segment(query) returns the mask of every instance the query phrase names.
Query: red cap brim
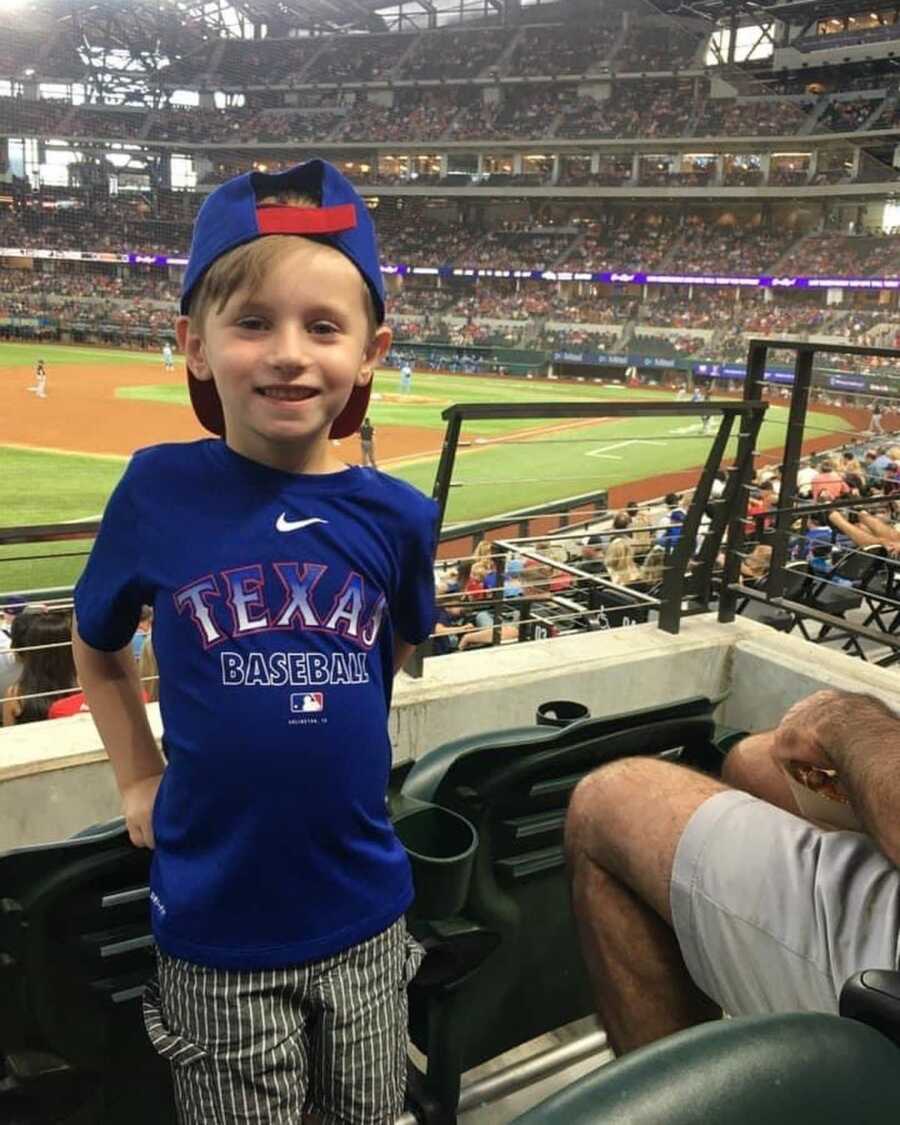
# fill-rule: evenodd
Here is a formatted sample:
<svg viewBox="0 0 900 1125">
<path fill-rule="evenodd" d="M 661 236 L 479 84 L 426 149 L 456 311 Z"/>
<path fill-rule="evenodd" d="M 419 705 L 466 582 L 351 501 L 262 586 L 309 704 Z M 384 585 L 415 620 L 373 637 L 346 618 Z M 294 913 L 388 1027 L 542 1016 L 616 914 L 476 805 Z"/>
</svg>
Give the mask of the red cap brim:
<svg viewBox="0 0 900 1125">
<path fill-rule="evenodd" d="M 213 380 L 198 380 L 187 367 L 188 384 L 191 403 L 196 416 L 205 429 L 220 437 L 225 437 L 225 420 L 220 398 Z M 366 385 L 355 387 L 344 409 L 332 424 L 329 435 L 333 439 L 341 439 L 350 436 L 358 431 L 367 412 L 370 399 L 372 379 Z"/>
</svg>

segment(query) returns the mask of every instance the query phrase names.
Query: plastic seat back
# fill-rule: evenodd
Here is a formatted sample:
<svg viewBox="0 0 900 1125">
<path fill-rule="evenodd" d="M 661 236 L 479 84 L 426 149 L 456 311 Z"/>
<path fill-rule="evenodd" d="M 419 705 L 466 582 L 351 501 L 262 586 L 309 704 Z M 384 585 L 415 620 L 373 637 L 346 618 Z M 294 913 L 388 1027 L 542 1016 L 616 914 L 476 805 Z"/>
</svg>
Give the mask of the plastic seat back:
<svg viewBox="0 0 900 1125">
<path fill-rule="evenodd" d="M 145 983 L 156 967 L 148 907 L 150 852 L 132 847 L 121 821 L 63 842 L 20 849 L 0 855 L 0 1007 L 0 1053 L 12 1071 L 26 1072 L 40 1100 L 41 1071 L 29 1061 L 44 1054 L 78 1075 L 91 1077 L 97 1099 L 96 1122 L 165 1120 L 172 1103 L 168 1069 L 151 1048 L 142 1023 L 140 1001 Z M 124 1099 L 121 1117 L 116 1107 Z"/>
<path fill-rule="evenodd" d="M 849 1019 L 817 1013 L 796 1013 L 718 1021 L 704 1024 L 659 1041 L 595 1071 L 516 1119 L 515 1125 L 695 1125 L 708 1122 L 726 1122 L 730 1125 L 796 1125 L 798 1121 L 826 1125 L 881 1125 L 895 1119 L 900 1101 L 900 1050 L 876 1030 Z"/>
</svg>

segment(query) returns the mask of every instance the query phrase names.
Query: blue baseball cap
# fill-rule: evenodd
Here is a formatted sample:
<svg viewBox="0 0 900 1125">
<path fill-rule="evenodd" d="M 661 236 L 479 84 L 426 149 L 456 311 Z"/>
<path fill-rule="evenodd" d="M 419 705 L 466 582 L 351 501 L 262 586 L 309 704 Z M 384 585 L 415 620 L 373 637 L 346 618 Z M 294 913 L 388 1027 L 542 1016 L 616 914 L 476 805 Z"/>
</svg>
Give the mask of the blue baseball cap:
<svg viewBox="0 0 900 1125">
<path fill-rule="evenodd" d="M 380 325 L 385 317 L 385 295 L 375 230 L 366 205 L 347 178 L 329 162 L 316 158 L 279 173 L 250 172 L 230 179 L 210 193 L 202 205 L 195 220 L 189 258 L 182 285 L 179 311 L 187 316 L 193 293 L 207 270 L 227 252 L 254 239 L 277 234 L 294 234 L 325 242 L 344 254 L 358 268 L 372 296 L 376 318 Z M 194 412 L 205 429 L 224 437 L 225 423 L 221 403 L 213 380 L 198 381 L 188 367 L 188 385 Z M 367 411 L 372 383 L 355 387 L 342 413 L 333 422 L 329 437 L 345 438 L 358 430 Z M 258 204 L 258 199 L 290 190 L 320 199 L 319 208 Z"/>
</svg>

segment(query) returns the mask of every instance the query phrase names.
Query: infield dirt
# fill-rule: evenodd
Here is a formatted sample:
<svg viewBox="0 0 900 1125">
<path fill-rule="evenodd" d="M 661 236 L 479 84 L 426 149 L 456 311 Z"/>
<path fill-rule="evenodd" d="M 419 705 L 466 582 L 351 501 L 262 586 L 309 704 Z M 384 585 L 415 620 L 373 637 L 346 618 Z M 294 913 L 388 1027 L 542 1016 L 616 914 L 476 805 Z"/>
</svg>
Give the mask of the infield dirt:
<svg viewBox="0 0 900 1125">
<path fill-rule="evenodd" d="M 189 408 L 172 404 L 116 397 L 116 387 L 156 384 L 183 385 L 184 375 L 169 375 L 144 363 L 125 363 L 112 369 L 107 366 L 93 370 L 89 364 L 48 364 L 48 396 L 41 400 L 28 388 L 32 380 L 31 370 L 25 366 L 0 368 L 0 443 L 73 452 L 128 456 L 138 448 L 163 441 L 189 441 L 208 436 Z M 383 461 L 440 452 L 441 433 L 426 427 L 378 426 L 376 452 Z M 359 443 L 353 438 L 341 442 L 341 455 L 351 462 L 359 461 Z"/>
</svg>

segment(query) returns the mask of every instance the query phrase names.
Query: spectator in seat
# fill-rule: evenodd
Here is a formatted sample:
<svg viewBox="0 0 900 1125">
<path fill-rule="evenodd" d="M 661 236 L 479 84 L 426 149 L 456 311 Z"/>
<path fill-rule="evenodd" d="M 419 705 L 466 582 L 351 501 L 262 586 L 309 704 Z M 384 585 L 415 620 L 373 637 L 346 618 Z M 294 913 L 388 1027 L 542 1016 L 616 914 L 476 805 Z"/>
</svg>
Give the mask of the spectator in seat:
<svg viewBox="0 0 900 1125">
<path fill-rule="evenodd" d="M 885 446 L 875 450 L 870 450 L 866 452 L 867 472 L 868 478 L 873 484 L 880 485 L 890 465 L 892 459 Z"/>
<path fill-rule="evenodd" d="M 767 576 L 771 565 L 772 547 L 766 544 L 757 544 L 749 555 L 741 561 L 740 570 L 740 579 L 742 583 L 754 584 L 759 582 Z"/>
<path fill-rule="evenodd" d="M 11 632 L 13 620 L 21 609 L 20 600 L 15 595 L 0 601 L 0 700 L 5 694 L 8 689 L 18 677 L 19 669 L 15 655 L 12 651 L 12 645 Z"/>
<path fill-rule="evenodd" d="M 847 474 L 852 474 L 861 475 L 864 470 L 858 459 L 853 451 L 844 451 L 841 456 L 841 470 L 846 480 Z"/>
<path fill-rule="evenodd" d="M 635 548 L 635 552 L 639 555 L 650 549 L 652 542 L 652 534 L 649 529 L 652 525 L 652 519 L 647 510 L 640 507 L 636 500 L 628 500 L 625 510 L 631 521 L 630 525 L 632 540 Z"/>
<path fill-rule="evenodd" d="M 640 572 L 634 561 L 633 548 L 630 539 L 623 537 L 613 540 L 605 552 L 604 560 L 611 582 L 621 585 L 626 585 L 638 581 L 640 577 Z"/>
<path fill-rule="evenodd" d="M 668 549 L 672 548 L 680 538 L 684 521 L 686 517 L 686 513 L 682 505 L 682 495 L 674 493 L 668 493 L 665 498 L 665 503 L 667 511 L 664 529 L 656 535 L 656 542 Z"/>
<path fill-rule="evenodd" d="M 666 552 L 662 546 L 655 545 L 648 552 L 640 568 L 639 577 L 639 582 L 649 590 L 661 585 L 664 577 Z"/>
<path fill-rule="evenodd" d="M 767 480 L 760 483 L 751 493 L 747 511 L 748 519 L 745 524 L 745 530 L 748 535 L 758 535 L 772 527 L 773 519 L 768 513 L 774 505 L 775 499 L 773 486 L 771 480 Z"/>
<path fill-rule="evenodd" d="M 890 707 L 870 695 L 825 690 L 793 705 L 775 729 L 748 737 L 730 751 L 720 780 L 670 762 L 638 756 L 606 764 L 578 783 L 569 806 L 565 836 L 574 911 L 599 1017 L 618 1056 L 687 1027 L 729 1016 L 796 1011 L 837 1012 L 839 991 L 848 977 L 863 969 L 896 969 L 900 921 L 900 719 Z M 790 761 L 818 771 L 833 771 L 835 792 L 851 806 L 864 827 L 862 832 L 830 831 L 802 818 L 783 769 Z"/>
<path fill-rule="evenodd" d="M 834 462 L 827 458 L 822 461 L 818 472 L 811 485 L 812 498 L 817 501 L 821 498 L 823 502 L 839 499 L 850 491 L 849 487 L 843 477 L 835 469 Z"/>
<path fill-rule="evenodd" d="M 434 627 L 434 635 L 432 645 L 433 655 L 446 655 L 459 649 L 462 637 L 473 629 L 472 625 L 463 621 L 463 608 L 458 602 L 437 606 L 437 615 Z"/>
<path fill-rule="evenodd" d="M 592 535 L 581 549 L 581 558 L 575 565 L 586 573 L 594 575 L 606 575 L 606 568 L 603 558 L 603 549 L 605 537 L 601 535 Z"/>
<path fill-rule="evenodd" d="M 796 557 L 807 560 L 817 554 L 820 558 L 825 552 L 821 549 L 827 547 L 827 553 L 830 554 L 834 536 L 829 522 L 827 513 L 813 513 L 808 516 L 805 534 L 799 542 Z"/>
<path fill-rule="evenodd" d="M 485 579 L 494 572 L 489 560 L 484 559 L 472 565 L 469 578 L 462 590 L 469 600 L 478 600 L 486 596 Z"/>
<path fill-rule="evenodd" d="M 797 494 L 800 498 L 809 499 L 812 495 L 811 491 L 813 482 L 819 474 L 819 469 L 817 460 L 814 456 L 807 465 L 798 469 L 796 481 Z"/>
<path fill-rule="evenodd" d="M 84 698 L 79 689 L 70 641 L 72 616 L 67 612 L 27 608 L 14 619 L 11 629 L 11 650 L 15 653 L 20 669 L 17 679 L 6 691 L 2 710 L 4 727 L 72 714 L 84 709 Z"/>
</svg>

